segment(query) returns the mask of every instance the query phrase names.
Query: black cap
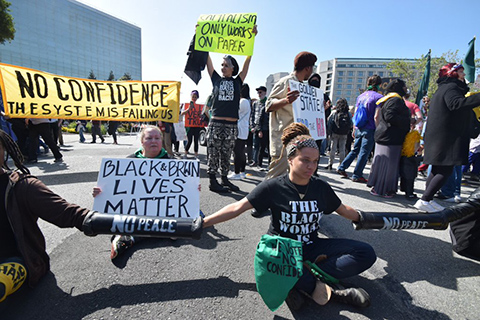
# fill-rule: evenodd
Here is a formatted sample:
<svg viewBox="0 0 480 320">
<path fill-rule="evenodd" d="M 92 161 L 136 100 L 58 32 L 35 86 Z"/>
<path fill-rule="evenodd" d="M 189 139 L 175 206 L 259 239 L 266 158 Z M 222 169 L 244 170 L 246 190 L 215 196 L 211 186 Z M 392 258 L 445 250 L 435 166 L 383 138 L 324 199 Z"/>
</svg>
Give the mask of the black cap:
<svg viewBox="0 0 480 320">
<path fill-rule="evenodd" d="M 267 90 L 268 89 L 264 86 L 259 86 L 261 87 L 256 88 L 256 92 L 257 91 L 261 90 L 266 92 Z"/>
</svg>

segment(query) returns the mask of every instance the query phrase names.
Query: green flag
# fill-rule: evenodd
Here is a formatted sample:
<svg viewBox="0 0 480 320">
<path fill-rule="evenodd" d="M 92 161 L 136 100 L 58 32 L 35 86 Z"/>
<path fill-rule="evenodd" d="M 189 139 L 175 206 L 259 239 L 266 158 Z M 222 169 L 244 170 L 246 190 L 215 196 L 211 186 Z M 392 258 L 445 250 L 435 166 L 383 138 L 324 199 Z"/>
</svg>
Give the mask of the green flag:
<svg viewBox="0 0 480 320">
<path fill-rule="evenodd" d="M 475 40 L 475 36 L 469 43 L 469 47 L 466 54 L 463 65 L 464 66 L 465 76 L 466 80 L 467 80 L 471 83 L 475 82 L 475 53 L 474 46 Z"/>
<path fill-rule="evenodd" d="M 418 90 L 415 103 L 420 106 L 423 97 L 427 94 L 429 85 L 430 71 L 431 54 L 431 50 L 430 49 L 427 55 L 427 61 L 423 77 Z"/>
</svg>

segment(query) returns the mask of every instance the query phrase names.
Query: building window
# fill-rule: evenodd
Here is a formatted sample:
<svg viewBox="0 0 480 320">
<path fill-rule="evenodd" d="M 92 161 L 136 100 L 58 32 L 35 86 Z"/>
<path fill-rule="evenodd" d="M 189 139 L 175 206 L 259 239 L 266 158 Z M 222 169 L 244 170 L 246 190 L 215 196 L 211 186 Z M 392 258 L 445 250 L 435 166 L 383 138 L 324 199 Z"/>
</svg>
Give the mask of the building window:
<svg viewBox="0 0 480 320">
<path fill-rule="evenodd" d="M 379 74 L 380 77 L 383 77 L 384 76 L 384 72 L 382 71 L 380 71 Z"/>
<path fill-rule="evenodd" d="M 347 82 L 352 83 L 353 83 L 353 78 L 349 78 L 348 77 Z"/>
<path fill-rule="evenodd" d="M 368 76 L 373 76 L 374 72 L 373 71 L 369 71 L 368 74 Z"/>
<path fill-rule="evenodd" d="M 360 78 L 358 78 L 357 81 L 357 83 L 363 83 L 364 81 L 364 79 Z"/>
<path fill-rule="evenodd" d="M 346 96 L 350 96 L 352 94 L 351 90 L 347 90 L 345 93 Z"/>
<path fill-rule="evenodd" d="M 353 88 L 352 84 L 347 84 L 346 87 L 346 89 L 352 89 Z"/>
<path fill-rule="evenodd" d="M 342 89 L 342 87 L 343 89 L 342 84 L 337 84 L 337 89 Z"/>
<path fill-rule="evenodd" d="M 358 77 L 363 77 L 364 76 L 364 72 L 362 71 L 358 71 L 357 74 Z"/>
<path fill-rule="evenodd" d="M 330 79 L 326 81 L 326 84 L 329 85 L 331 84 L 331 79 Z"/>
<path fill-rule="evenodd" d="M 344 83 L 343 78 L 338 78 L 338 83 L 343 83 L 343 81 Z"/>
<path fill-rule="evenodd" d="M 356 88 L 359 89 L 363 88 L 362 87 L 362 84 L 357 84 Z"/>
<path fill-rule="evenodd" d="M 344 76 L 344 71 L 338 71 L 338 76 Z"/>
<path fill-rule="evenodd" d="M 330 74 L 327 74 L 327 79 L 331 79 L 332 77 L 332 73 L 328 73 Z"/>
<path fill-rule="evenodd" d="M 337 90 L 336 93 L 336 95 L 340 97 L 342 95 L 342 91 L 341 90 Z"/>
<path fill-rule="evenodd" d="M 348 76 L 352 77 L 353 75 L 354 77 L 354 72 L 352 71 L 348 71 Z"/>
<path fill-rule="evenodd" d="M 331 88 L 331 86 L 327 86 L 326 89 L 328 92 Z"/>
</svg>

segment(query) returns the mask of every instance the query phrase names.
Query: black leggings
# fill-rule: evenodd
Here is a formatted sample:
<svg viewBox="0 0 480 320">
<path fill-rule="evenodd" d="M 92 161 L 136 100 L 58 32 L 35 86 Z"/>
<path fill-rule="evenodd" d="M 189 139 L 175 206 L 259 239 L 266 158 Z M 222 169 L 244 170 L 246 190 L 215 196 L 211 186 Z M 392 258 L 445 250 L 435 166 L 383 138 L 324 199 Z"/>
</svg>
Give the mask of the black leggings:
<svg viewBox="0 0 480 320">
<path fill-rule="evenodd" d="M 235 173 L 237 174 L 241 172 L 245 172 L 246 161 L 245 148 L 246 142 L 247 140 L 240 139 L 236 139 L 235 141 L 234 152 L 234 163 Z"/>
<path fill-rule="evenodd" d="M 185 147 L 186 152 L 188 153 L 188 152 L 193 140 L 194 144 L 194 152 L 197 153 L 198 153 L 199 147 L 199 139 L 201 127 L 190 127 L 187 134 L 188 143 L 187 144 Z"/>
<path fill-rule="evenodd" d="M 453 171 L 453 166 L 440 166 L 432 165 L 432 170 L 426 181 L 426 189 L 421 199 L 425 201 L 429 201 L 433 200 L 435 193 L 440 190 L 447 180 Z"/>
</svg>

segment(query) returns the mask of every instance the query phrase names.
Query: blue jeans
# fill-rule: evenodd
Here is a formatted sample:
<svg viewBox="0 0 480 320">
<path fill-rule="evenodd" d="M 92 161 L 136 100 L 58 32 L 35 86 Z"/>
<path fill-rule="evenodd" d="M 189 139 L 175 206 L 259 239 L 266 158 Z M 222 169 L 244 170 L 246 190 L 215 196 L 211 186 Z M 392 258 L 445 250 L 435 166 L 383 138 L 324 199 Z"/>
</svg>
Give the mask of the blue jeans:
<svg viewBox="0 0 480 320">
<path fill-rule="evenodd" d="M 334 239 L 316 238 L 311 245 L 303 245 L 303 257 L 304 261 L 308 260 L 312 262 L 320 255 L 326 255 L 328 258 L 316 264 L 325 272 L 338 279 L 342 279 L 354 276 L 359 274 L 371 267 L 376 260 L 376 255 L 373 248 L 369 244 L 358 241 L 346 239 Z M 296 288 L 310 294 L 313 292 L 316 284 L 316 279 L 309 270 L 304 267 L 303 274 L 295 285 Z"/>
<path fill-rule="evenodd" d="M 84 143 L 86 139 L 85 140 L 84 134 L 84 130 L 85 130 L 83 126 L 79 128 L 79 138 L 81 143 Z"/>
<path fill-rule="evenodd" d="M 357 161 L 352 178 L 359 178 L 363 177 L 363 171 L 365 167 L 368 160 L 368 157 L 372 150 L 375 144 L 374 135 L 375 129 L 356 129 L 355 134 L 355 139 L 353 148 L 337 169 L 341 171 L 345 171 L 351 164 L 358 155 Z"/>
<path fill-rule="evenodd" d="M 462 173 L 462 167 L 460 164 L 459 166 L 455 166 L 452 173 L 447 180 L 441 189 L 441 193 L 445 196 L 449 198 L 451 198 L 455 196 L 460 196 L 461 189 Z"/>
</svg>

